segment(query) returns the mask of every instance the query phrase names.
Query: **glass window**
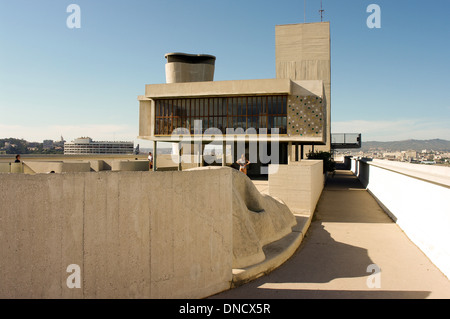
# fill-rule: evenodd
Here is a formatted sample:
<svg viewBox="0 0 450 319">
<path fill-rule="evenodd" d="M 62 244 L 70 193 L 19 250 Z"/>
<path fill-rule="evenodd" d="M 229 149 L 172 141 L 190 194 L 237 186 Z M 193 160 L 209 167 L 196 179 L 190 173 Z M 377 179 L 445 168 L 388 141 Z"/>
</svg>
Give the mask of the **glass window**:
<svg viewBox="0 0 450 319">
<path fill-rule="evenodd" d="M 261 129 L 268 128 L 267 133 L 270 133 L 270 128 L 279 128 L 282 134 L 286 132 L 287 100 L 287 96 L 283 95 L 269 95 L 265 96 L 252 96 L 209 98 L 165 99 L 155 100 L 155 135 L 170 135 L 175 128 L 186 128 L 194 135 L 194 120 L 202 120 L 202 130 L 209 128 L 218 128 L 225 134 L 227 128 L 242 128 L 245 132 L 248 128 Z"/>
</svg>

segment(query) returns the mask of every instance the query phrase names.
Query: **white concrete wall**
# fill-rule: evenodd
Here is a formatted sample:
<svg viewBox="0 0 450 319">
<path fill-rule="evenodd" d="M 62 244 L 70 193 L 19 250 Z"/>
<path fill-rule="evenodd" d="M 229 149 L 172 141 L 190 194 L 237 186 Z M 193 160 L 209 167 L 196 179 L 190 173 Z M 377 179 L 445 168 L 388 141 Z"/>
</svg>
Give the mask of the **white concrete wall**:
<svg viewBox="0 0 450 319">
<path fill-rule="evenodd" d="M 352 172 L 358 172 L 358 176 L 361 181 L 408 236 L 430 259 L 449 279 L 450 277 L 450 180 L 449 176 L 450 168 L 426 166 L 422 165 L 383 161 L 376 161 L 368 162 L 352 160 Z M 428 172 L 428 180 L 426 179 L 427 175 L 422 172 Z"/>
</svg>

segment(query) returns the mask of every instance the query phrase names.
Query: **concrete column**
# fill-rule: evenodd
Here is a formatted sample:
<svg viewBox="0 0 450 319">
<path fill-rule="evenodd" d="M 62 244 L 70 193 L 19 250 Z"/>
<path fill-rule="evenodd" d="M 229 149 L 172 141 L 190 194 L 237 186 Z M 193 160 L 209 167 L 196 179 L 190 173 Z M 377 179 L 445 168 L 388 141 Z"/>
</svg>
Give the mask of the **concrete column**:
<svg viewBox="0 0 450 319">
<path fill-rule="evenodd" d="M 288 142 L 288 165 L 291 164 L 292 160 L 292 142 Z"/>
<path fill-rule="evenodd" d="M 203 162 L 204 146 L 206 146 L 202 143 L 201 142 L 200 147 L 199 159 L 200 161 L 200 167 L 203 167 L 204 166 Z"/>
<path fill-rule="evenodd" d="M 153 141 L 153 164 L 152 171 L 156 171 L 157 169 L 157 141 Z"/>
<path fill-rule="evenodd" d="M 178 144 L 178 150 L 177 148 L 178 156 L 178 171 L 181 171 L 182 169 L 182 159 L 181 154 L 182 150 L 182 146 L 181 142 L 179 143 Z"/>
<path fill-rule="evenodd" d="M 194 147 L 194 152 L 196 160 L 195 159 L 198 168 L 199 167 L 201 166 L 201 144 L 197 142 L 195 142 Z"/>
<path fill-rule="evenodd" d="M 226 143 L 224 140 L 222 143 L 222 167 L 226 166 Z"/>
</svg>

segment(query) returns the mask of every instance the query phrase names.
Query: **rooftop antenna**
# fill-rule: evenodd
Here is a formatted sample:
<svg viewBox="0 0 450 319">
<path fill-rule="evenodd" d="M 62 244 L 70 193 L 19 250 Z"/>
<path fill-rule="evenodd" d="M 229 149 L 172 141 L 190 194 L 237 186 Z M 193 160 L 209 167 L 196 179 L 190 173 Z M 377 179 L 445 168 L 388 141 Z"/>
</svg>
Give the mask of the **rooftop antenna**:
<svg viewBox="0 0 450 319">
<path fill-rule="evenodd" d="M 321 18 L 321 22 L 323 22 L 323 14 L 324 10 L 322 8 L 322 0 L 321 1 L 321 7 L 319 11 Z"/>
</svg>

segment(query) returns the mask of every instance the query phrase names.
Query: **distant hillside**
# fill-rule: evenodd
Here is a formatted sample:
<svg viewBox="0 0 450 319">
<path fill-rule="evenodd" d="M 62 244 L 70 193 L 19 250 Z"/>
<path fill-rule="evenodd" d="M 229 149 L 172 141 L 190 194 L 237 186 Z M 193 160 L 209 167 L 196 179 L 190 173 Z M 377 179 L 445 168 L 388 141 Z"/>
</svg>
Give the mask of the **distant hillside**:
<svg viewBox="0 0 450 319">
<path fill-rule="evenodd" d="M 446 140 L 439 139 L 425 140 L 419 140 L 409 139 L 411 140 L 397 141 L 384 142 L 372 141 L 362 142 L 361 150 L 366 151 L 378 149 L 396 151 L 402 151 L 411 150 L 420 151 L 424 150 L 443 151 L 450 151 L 450 141 Z"/>
</svg>

